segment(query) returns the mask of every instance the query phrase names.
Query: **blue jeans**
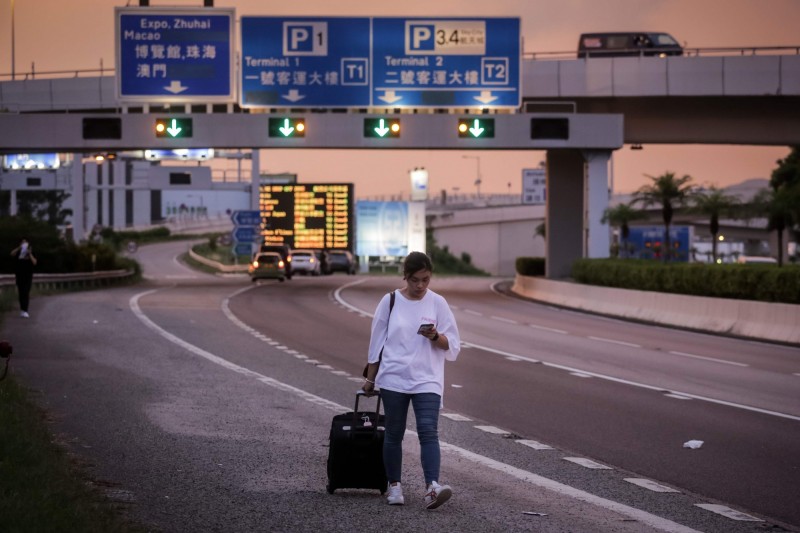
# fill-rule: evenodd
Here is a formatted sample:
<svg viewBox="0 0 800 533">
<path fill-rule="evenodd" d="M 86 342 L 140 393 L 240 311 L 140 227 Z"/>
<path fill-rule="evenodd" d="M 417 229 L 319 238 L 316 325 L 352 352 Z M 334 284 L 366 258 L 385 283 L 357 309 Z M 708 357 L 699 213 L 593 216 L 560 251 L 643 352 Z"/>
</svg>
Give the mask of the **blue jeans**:
<svg viewBox="0 0 800 533">
<path fill-rule="evenodd" d="M 438 422 L 441 399 L 440 395 L 433 393 L 408 394 L 382 389 L 381 393 L 386 419 L 383 455 L 387 477 L 390 483 L 401 481 L 402 459 L 402 443 L 406 427 L 409 404 L 413 405 L 421 451 L 421 460 L 426 486 L 433 481 L 438 481 L 440 468 L 440 451 L 438 435 Z"/>
</svg>

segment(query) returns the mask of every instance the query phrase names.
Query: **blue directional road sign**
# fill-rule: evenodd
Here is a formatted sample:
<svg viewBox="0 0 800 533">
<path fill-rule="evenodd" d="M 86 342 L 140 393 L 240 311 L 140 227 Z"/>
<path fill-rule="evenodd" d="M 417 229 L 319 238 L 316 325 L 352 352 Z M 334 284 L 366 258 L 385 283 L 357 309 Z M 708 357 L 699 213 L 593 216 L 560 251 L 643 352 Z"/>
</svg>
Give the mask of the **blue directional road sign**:
<svg viewBox="0 0 800 533">
<path fill-rule="evenodd" d="M 249 256 L 252 252 L 252 247 L 250 243 L 236 243 L 233 248 L 233 253 L 238 256 L 245 255 Z"/>
<path fill-rule="evenodd" d="M 239 243 L 251 243 L 255 241 L 259 234 L 259 228 L 252 226 L 237 226 L 234 230 L 234 240 Z"/>
<path fill-rule="evenodd" d="M 519 107 L 521 103 L 520 79 L 521 59 L 520 18 L 374 18 L 372 56 L 373 61 L 372 106 L 411 107 Z"/>
<path fill-rule="evenodd" d="M 368 107 L 370 103 L 370 18 L 319 18 L 305 17 L 285 18 L 263 17 L 241 17 L 241 93 L 239 102 L 242 107 Z"/>
<path fill-rule="evenodd" d="M 260 211 L 256 210 L 236 210 L 231 215 L 231 219 L 235 226 L 245 226 L 254 227 L 260 225 L 261 221 Z"/>
<path fill-rule="evenodd" d="M 220 8 L 142 8 L 116 7 L 115 11 L 116 23 L 117 94 L 119 101 L 188 102 L 229 102 L 235 99 L 233 80 L 234 49 L 233 42 L 235 10 Z"/>
</svg>

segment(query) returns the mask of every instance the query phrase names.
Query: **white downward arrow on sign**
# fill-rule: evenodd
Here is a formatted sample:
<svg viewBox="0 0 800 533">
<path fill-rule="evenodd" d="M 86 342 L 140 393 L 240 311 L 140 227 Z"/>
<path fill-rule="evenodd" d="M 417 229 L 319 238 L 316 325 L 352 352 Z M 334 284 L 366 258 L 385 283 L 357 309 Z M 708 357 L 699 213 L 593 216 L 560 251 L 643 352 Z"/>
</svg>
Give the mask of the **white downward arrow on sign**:
<svg viewBox="0 0 800 533">
<path fill-rule="evenodd" d="M 375 132 L 380 136 L 382 137 L 386 135 L 389 131 L 389 128 L 385 126 L 385 124 L 384 119 L 380 119 L 379 123 L 379 127 L 374 128 Z"/>
<path fill-rule="evenodd" d="M 402 97 L 401 96 L 397 96 L 394 91 L 385 91 L 384 96 L 379 97 L 380 100 L 382 100 L 387 103 L 391 104 L 397 102 L 397 101 L 402 99 Z"/>
<path fill-rule="evenodd" d="M 480 96 L 473 97 L 475 98 L 475 99 L 484 104 L 488 104 L 499 98 L 492 95 L 491 91 L 482 91 Z"/>
<path fill-rule="evenodd" d="M 480 127 L 480 123 L 478 119 L 474 119 L 474 125 L 468 130 L 473 134 L 474 138 L 479 136 L 483 133 L 484 129 L 484 128 Z"/>
<path fill-rule="evenodd" d="M 283 135 L 288 137 L 294 130 L 294 126 L 293 128 L 290 124 L 289 118 L 284 120 L 284 124 L 285 125 L 280 128 L 279 129 Z"/>
<path fill-rule="evenodd" d="M 305 98 L 305 96 L 300 94 L 299 93 L 297 89 L 291 89 L 286 95 L 282 95 L 283 97 L 284 98 L 292 102 L 296 102 L 304 98 Z"/>
<path fill-rule="evenodd" d="M 180 132 L 183 129 L 177 126 L 177 121 L 176 119 L 172 119 L 171 124 L 171 126 L 167 128 L 167 132 L 173 137 L 177 136 Z"/>
<path fill-rule="evenodd" d="M 176 80 L 173 80 L 170 85 L 164 88 L 169 92 L 176 94 L 180 93 L 188 89 L 188 87 L 182 86 L 180 81 Z"/>
</svg>

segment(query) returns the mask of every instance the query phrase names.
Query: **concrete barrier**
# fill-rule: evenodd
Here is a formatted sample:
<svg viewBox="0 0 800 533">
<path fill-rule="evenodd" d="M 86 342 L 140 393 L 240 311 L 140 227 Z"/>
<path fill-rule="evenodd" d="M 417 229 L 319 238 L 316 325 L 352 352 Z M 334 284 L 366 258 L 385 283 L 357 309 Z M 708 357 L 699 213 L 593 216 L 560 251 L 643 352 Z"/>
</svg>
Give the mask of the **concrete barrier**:
<svg viewBox="0 0 800 533">
<path fill-rule="evenodd" d="M 800 344 L 800 305 L 717 298 L 707 298 L 694 296 L 603 287 L 527 276 L 516 275 L 512 291 L 520 296 L 547 303 L 617 317 L 755 339 Z"/>
</svg>

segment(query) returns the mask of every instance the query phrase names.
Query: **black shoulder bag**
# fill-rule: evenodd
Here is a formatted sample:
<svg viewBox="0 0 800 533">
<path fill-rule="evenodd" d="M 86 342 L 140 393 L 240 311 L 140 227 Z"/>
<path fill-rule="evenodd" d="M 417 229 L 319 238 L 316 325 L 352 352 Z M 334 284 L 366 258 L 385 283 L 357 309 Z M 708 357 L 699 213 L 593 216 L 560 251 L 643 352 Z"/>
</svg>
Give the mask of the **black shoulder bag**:
<svg viewBox="0 0 800 533">
<path fill-rule="evenodd" d="M 395 302 L 395 291 L 392 291 L 390 294 L 389 315 L 387 319 L 387 332 L 388 330 L 388 319 L 390 319 L 392 310 Z M 366 378 L 368 374 L 368 368 L 369 362 L 365 365 L 362 375 Z M 379 357 L 378 366 L 382 359 L 383 348 L 382 347 Z"/>
</svg>

